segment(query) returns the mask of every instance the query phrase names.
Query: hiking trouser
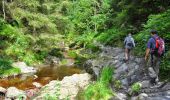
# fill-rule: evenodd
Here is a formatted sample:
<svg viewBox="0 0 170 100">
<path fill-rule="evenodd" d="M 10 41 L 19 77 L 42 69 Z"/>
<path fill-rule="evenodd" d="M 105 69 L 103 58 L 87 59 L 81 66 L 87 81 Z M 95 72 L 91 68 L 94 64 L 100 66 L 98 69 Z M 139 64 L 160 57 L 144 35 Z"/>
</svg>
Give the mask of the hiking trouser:
<svg viewBox="0 0 170 100">
<path fill-rule="evenodd" d="M 131 49 L 125 48 L 125 59 L 128 60 L 130 59 L 130 53 Z"/>
<path fill-rule="evenodd" d="M 159 72 L 160 61 L 160 57 L 156 57 L 155 55 L 151 54 L 149 58 L 148 65 L 148 69 L 149 67 L 153 68 L 154 74 L 155 72 L 156 76 L 154 79 L 158 78 Z M 152 76 L 149 77 L 154 78 Z M 150 76 L 150 73 L 149 74 Z"/>
</svg>

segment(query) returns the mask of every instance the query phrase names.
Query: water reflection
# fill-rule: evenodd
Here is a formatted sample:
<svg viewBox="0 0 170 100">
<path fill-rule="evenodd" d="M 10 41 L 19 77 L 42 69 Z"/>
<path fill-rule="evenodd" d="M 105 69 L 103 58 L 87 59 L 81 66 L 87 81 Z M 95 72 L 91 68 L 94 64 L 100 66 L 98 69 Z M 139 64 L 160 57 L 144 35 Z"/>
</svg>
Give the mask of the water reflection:
<svg viewBox="0 0 170 100">
<path fill-rule="evenodd" d="M 6 88 L 13 86 L 18 88 L 19 89 L 25 90 L 33 88 L 35 88 L 35 86 L 31 83 L 36 82 L 41 83 L 43 85 L 47 84 L 49 81 L 54 80 L 62 80 L 63 77 L 68 76 L 69 76 L 76 73 L 78 74 L 82 71 L 78 68 L 76 67 L 64 66 L 56 67 L 52 67 L 48 66 L 50 67 L 44 67 L 40 68 L 38 72 L 37 71 L 36 75 L 29 73 L 31 74 L 18 75 L 16 76 L 11 76 L 7 78 L 3 79 L 0 79 L 0 86 Z M 36 79 L 35 75 L 36 76 L 38 77 Z"/>
</svg>

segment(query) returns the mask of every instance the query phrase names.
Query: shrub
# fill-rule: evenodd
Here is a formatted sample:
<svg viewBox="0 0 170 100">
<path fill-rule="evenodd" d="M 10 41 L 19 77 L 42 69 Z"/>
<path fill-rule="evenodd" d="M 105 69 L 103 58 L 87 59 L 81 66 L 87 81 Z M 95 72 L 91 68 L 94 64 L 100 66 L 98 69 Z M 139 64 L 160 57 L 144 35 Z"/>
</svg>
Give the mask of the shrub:
<svg viewBox="0 0 170 100">
<path fill-rule="evenodd" d="M 8 76 L 14 74 L 14 73 L 17 74 L 21 72 L 21 70 L 17 68 L 15 68 L 11 66 L 12 63 L 13 62 L 8 59 L 6 59 L 0 58 L 0 76 L 5 76 L 3 75 L 7 76 L 6 75 Z"/>
<path fill-rule="evenodd" d="M 132 92 L 133 93 L 138 93 L 141 89 L 142 86 L 141 83 L 137 83 L 139 82 L 135 83 L 131 86 Z"/>
<path fill-rule="evenodd" d="M 112 69 L 108 67 L 105 67 L 103 68 L 100 78 L 97 80 L 98 81 L 88 86 L 86 90 L 84 92 L 84 96 L 85 100 L 107 100 L 113 96 L 112 90 L 110 89 L 109 88 L 109 83 L 112 79 L 112 75 L 113 73 Z"/>
<path fill-rule="evenodd" d="M 115 80 L 114 83 L 115 89 L 118 90 L 122 87 L 122 85 L 120 80 Z"/>
<path fill-rule="evenodd" d="M 77 56 L 77 55 L 76 51 L 71 50 L 73 51 L 68 51 L 68 56 L 72 58 L 76 58 Z"/>
</svg>

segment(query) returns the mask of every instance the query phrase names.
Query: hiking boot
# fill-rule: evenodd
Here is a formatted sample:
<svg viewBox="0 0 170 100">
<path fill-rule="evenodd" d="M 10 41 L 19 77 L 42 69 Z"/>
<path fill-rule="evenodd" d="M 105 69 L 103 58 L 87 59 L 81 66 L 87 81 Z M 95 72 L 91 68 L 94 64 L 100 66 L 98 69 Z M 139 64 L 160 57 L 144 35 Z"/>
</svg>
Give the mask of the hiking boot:
<svg viewBox="0 0 170 100">
<path fill-rule="evenodd" d="M 123 59 L 123 62 L 126 63 L 129 61 L 127 59 Z"/>
</svg>

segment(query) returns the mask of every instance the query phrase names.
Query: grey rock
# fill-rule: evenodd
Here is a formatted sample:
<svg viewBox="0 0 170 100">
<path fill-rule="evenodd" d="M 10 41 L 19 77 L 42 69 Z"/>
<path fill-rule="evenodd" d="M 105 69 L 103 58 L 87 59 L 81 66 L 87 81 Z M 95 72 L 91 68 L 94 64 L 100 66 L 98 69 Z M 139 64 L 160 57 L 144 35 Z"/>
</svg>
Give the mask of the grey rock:
<svg viewBox="0 0 170 100">
<path fill-rule="evenodd" d="M 94 72 L 94 73 L 98 78 L 100 73 L 100 68 L 96 66 L 92 68 Z"/>
<path fill-rule="evenodd" d="M 116 69 L 120 67 L 122 64 L 122 62 L 117 62 L 115 66 Z"/>
<path fill-rule="evenodd" d="M 25 74 L 26 73 L 36 73 L 37 72 L 35 68 L 33 67 L 27 66 L 25 62 L 16 62 L 12 64 L 13 67 L 18 68 L 22 71 L 20 72 Z"/>
<path fill-rule="evenodd" d="M 170 96 L 157 96 L 155 97 L 149 97 L 148 100 L 170 100 Z"/>
<path fill-rule="evenodd" d="M 119 61 L 120 60 L 114 60 L 113 63 L 114 64 L 116 65 Z"/>
<path fill-rule="evenodd" d="M 130 85 L 128 83 L 128 79 L 126 78 L 122 80 L 121 81 L 122 85 L 126 86 Z"/>
<path fill-rule="evenodd" d="M 127 76 L 131 76 L 134 75 L 135 71 L 134 69 L 133 69 L 129 71 Z"/>
<path fill-rule="evenodd" d="M 126 63 L 122 64 L 118 69 L 116 69 L 115 73 L 121 73 L 129 71 L 128 70 L 128 65 L 127 67 Z"/>
<path fill-rule="evenodd" d="M 149 80 L 146 80 L 141 82 L 142 86 L 142 88 L 146 88 L 151 86 L 151 85 Z"/>
<path fill-rule="evenodd" d="M 142 93 L 138 96 L 139 100 L 148 100 L 148 95 L 144 93 Z"/>
<path fill-rule="evenodd" d="M 142 93 L 137 96 L 133 97 L 132 96 L 130 100 L 150 100 L 147 94 L 143 93 Z"/>
<path fill-rule="evenodd" d="M 137 64 L 131 61 L 130 62 L 128 65 L 128 69 L 130 70 L 134 70 L 136 65 L 137 65 Z"/>
<path fill-rule="evenodd" d="M 149 76 L 152 78 L 156 78 L 157 77 L 156 73 L 152 67 L 149 67 L 148 70 Z"/>
<path fill-rule="evenodd" d="M 145 59 L 142 58 L 135 58 L 135 62 L 139 63 L 143 62 L 141 61 Z"/>
<path fill-rule="evenodd" d="M 135 70 L 138 70 L 139 69 L 139 65 L 136 65 L 135 68 Z"/>
<path fill-rule="evenodd" d="M 116 95 L 110 100 L 127 100 L 127 98 L 126 94 L 120 93 L 116 93 Z"/>
<path fill-rule="evenodd" d="M 54 81 L 48 82 L 50 83 L 42 87 L 40 91 L 38 96 L 37 96 L 33 99 L 31 100 L 44 100 L 44 98 L 47 93 L 50 95 L 54 95 L 54 94 L 58 93 L 60 94 L 58 100 L 63 100 L 67 98 L 70 100 L 76 100 L 76 97 L 79 91 L 84 89 L 90 84 L 91 80 L 91 75 L 87 73 L 83 73 L 85 74 L 75 74 L 71 76 L 67 76 L 65 77 L 60 81 L 52 80 Z"/>
<path fill-rule="evenodd" d="M 131 97 L 131 99 L 129 100 L 139 100 L 138 97 L 139 96 L 134 96 L 136 97 Z"/>
<path fill-rule="evenodd" d="M 14 87 L 9 87 L 7 90 L 5 97 L 5 100 L 12 100 L 10 99 L 20 100 L 22 97 L 22 100 L 26 100 L 26 96 L 25 92 Z"/>
<path fill-rule="evenodd" d="M 132 75 L 130 78 L 130 83 L 133 83 L 139 80 L 136 75 Z"/>
<path fill-rule="evenodd" d="M 168 91 L 166 91 L 166 95 L 169 95 L 170 97 L 170 90 Z"/>
</svg>

